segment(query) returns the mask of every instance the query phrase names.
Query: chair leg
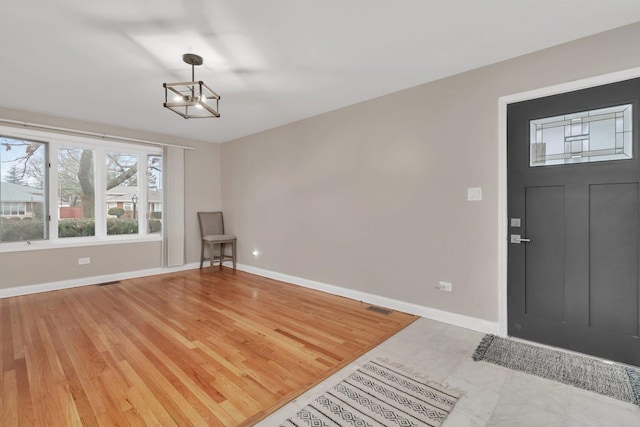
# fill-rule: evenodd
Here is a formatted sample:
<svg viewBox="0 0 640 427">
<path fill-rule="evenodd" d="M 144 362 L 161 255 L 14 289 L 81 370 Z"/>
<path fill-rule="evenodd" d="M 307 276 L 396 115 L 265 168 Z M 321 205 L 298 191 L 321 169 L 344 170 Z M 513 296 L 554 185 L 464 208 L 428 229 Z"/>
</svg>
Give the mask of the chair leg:
<svg viewBox="0 0 640 427">
<path fill-rule="evenodd" d="M 204 268 L 203 267 L 204 253 L 204 249 L 205 245 L 204 241 L 201 241 L 201 248 L 200 265 L 200 269 Z"/>
<path fill-rule="evenodd" d="M 219 264 L 221 270 L 223 266 L 224 255 L 225 243 L 221 243 L 220 246 L 220 251 Z"/>
<path fill-rule="evenodd" d="M 209 245 L 210 259 L 210 267 L 213 268 L 214 266 L 214 244 L 212 241 Z"/>
<path fill-rule="evenodd" d="M 233 270 L 236 270 L 236 243 L 235 239 L 232 243 L 232 254 Z"/>
</svg>

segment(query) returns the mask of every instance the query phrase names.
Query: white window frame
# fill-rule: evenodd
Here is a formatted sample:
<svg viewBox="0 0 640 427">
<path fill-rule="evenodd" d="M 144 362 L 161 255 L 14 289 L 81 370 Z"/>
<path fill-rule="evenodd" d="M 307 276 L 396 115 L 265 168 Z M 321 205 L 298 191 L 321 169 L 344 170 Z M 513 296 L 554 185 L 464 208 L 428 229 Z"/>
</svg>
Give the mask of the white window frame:
<svg viewBox="0 0 640 427">
<path fill-rule="evenodd" d="M 0 126 L 0 135 L 10 138 L 32 140 L 46 143 L 45 147 L 48 151 L 49 166 L 47 176 L 47 193 L 46 202 L 49 216 L 48 227 L 49 233 L 48 239 L 25 242 L 0 242 L 0 253 L 53 248 L 102 245 L 146 241 L 161 241 L 164 230 L 159 233 L 148 233 L 148 223 L 147 216 L 148 202 L 147 179 L 148 155 L 163 155 L 162 147 L 141 144 L 116 142 L 84 136 L 62 134 L 37 130 Z M 57 204 L 58 180 L 58 150 L 62 147 L 74 147 L 90 149 L 94 152 L 95 219 L 95 236 L 58 238 L 58 208 Z M 106 184 L 106 156 L 109 151 L 138 155 L 138 207 L 142 207 L 138 214 L 138 234 L 107 235 L 106 227 L 107 217 Z"/>
</svg>

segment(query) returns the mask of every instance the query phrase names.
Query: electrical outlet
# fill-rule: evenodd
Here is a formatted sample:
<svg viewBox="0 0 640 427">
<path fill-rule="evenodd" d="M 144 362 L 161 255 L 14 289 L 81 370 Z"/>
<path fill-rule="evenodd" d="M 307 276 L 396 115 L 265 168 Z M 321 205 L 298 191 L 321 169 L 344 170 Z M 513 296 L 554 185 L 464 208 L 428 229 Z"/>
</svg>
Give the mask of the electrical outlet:
<svg viewBox="0 0 640 427">
<path fill-rule="evenodd" d="M 89 257 L 85 257 L 83 258 L 79 258 L 78 261 L 78 265 L 86 265 L 91 263 L 91 258 Z"/>
<path fill-rule="evenodd" d="M 482 200 L 482 188 L 480 187 L 472 187 L 467 189 L 467 200 L 470 201 L 478 201 Z"/>
<path fill-rule="evenodd" d="M 444 291 L 452 292 L 452 283 L 448 282 L 440 281 L 436 287 L 436 289 L 438 289 Z"/>
</svg>

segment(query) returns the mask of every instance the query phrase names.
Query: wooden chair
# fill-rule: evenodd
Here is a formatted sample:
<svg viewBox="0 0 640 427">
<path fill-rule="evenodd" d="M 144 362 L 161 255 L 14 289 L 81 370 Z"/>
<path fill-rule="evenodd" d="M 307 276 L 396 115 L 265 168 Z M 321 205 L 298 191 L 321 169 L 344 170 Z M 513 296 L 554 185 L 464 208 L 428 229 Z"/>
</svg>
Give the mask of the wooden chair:
<svg viewBox="0 0 640 427">
<path fill-rule="evenodd" d="M 201 236 L 201 253 L 200 268 L 202 268 L 205 257 L 205 246 L 208 246 L 209 258 L 211 267 L 214 267 L 214 259 L 215 261 L 214 249 L 216 245 L 220 245 L 220 253 L 217 258 L 221 267 L 224 260 L 231 260 L 233 264 L 233 269 L 236 269 L 236 235 L 225 234 L 224 229 L 223 215 L 222 212 L 197 212 Z M 232 252 L 231 256 L 225 255 L 225 244 L 231 244 Z"/>
</svg>

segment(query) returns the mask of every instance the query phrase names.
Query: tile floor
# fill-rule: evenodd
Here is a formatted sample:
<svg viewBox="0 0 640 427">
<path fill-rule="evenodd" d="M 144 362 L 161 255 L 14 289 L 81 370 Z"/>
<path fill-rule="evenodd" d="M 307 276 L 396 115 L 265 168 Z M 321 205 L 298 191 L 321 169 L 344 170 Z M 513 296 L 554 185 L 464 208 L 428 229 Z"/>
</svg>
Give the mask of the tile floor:
<svg viewBox="0 0 640 427">
<path fill-rule="evenodd" d="M 354 368 L 369 360 L 378 360 L 419 377 L 438 382 L 458 391 L 462 396 L 442 427 L 485 426 L 557 426 L 640 427 L 640 407 L 563 384 L 514 371 L 484 362 L 475 362 L 470 358 L 484 334 L 422 318 L 417 321 L 331 377 L 257 424 L 258 427 L 269 427 L 276 426 L 352 372 Z"/>
</svg>

